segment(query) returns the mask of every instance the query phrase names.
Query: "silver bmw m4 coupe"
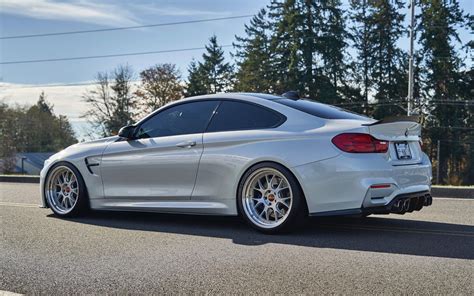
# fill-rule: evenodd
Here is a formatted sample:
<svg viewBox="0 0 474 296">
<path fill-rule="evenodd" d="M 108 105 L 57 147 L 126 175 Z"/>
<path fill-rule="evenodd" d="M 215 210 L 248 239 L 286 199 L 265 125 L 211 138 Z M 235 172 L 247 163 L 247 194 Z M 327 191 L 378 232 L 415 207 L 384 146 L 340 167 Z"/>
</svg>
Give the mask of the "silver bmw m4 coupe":
<svg viewBox="0 0 474 296">
<path fill-rule="evenodd" d="M 248 93 L 227 93 L 188 98 L 163 106 L 134 125 L 123 127 L 117 136 L 73 145 L 54 155 L 46 161 L 41 176 L 42 203 L 58 216 L 70 217 L 82 214 L 89 209 L 216 215 L 240 215 L 249 225 L 263 232 L 273 233 L 294 228 L 305 216 L 353 215 L 366 216 L 372 214 L 403 213 L 415 211 L 431 204 L 431 163 L 420 147 L 420 125 L 409 117 L 379 121 L 335 107 L 300 98 L 291 93 L 282 96 Z"/>
</svg>

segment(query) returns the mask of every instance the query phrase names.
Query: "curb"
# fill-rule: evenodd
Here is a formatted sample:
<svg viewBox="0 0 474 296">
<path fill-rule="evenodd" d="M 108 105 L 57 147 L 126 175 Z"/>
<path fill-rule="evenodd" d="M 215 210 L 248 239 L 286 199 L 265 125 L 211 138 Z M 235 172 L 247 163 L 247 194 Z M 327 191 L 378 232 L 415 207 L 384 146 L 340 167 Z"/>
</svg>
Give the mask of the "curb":
<svg viewBox="0 0 474 296">
<path fill-rule="evenodd" d="M 438 186 L 434 185 L 431 189 L 431 193 L 433 197 L 463 198 L 468 199 L 474 199 L 474 187 L 470 187 Z M 40 182 L 40 176 L 33 176 L 11 175 L 0 175 L 0 182 L 26 183 L 34 184 Z"/>
<path fill-rule="evenodd" d="M 432 186 L 431 191 L 432 196 L 435 197 L 448 197 L 457 198 L 474 199 L 474 187 L 468 188 L 470 187 L 454 187 L 436 186 Z"/>
<path fill-rule="evenodd" d="M 31 176 L 13 175 L 0 175 L 0 182 L 5 182 L 24 183 L 40 183 L 40 177 L 38 176 Z"/>
</svg>

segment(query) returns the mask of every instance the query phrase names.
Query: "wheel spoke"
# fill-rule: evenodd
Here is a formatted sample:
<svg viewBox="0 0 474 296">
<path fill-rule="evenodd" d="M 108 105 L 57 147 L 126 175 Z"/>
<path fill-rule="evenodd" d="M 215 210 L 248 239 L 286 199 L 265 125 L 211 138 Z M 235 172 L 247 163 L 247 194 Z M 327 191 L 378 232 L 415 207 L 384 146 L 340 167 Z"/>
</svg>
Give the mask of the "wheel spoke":
<svg viewBox="0 0 474 296">
<path fill-rule="evenodd" d="M 265 188 L 264 189 L 262 182 L 261 184 L 261 179 L 258 179 L 257 182 L 258 185 L 260 190 L 264 190 Z"/>
<path fill-rule="evenodd" d="M 273 183 L 275 176 L 276 175 L 272 175 L 271 179 L 270 180 L 270 184 L 269 189 L 273 189 Z"/>
<path fill-rule="evenodd" d="M 262 198 L 260 197 L 256 198 L 258 197 L 252 197 L 250 198 L 254 201 L 255 205 L 256 205 L 262 201 Z"/>
<path fill-rule="evenodd" d="M 287 202 L 283 201 L 280 200 L 280 202 L 279 200 L 277 204 L 281 204 L 287 208 L 289 208 L 289 204 Z"/>
<path fill-rule="evenodd" d="M 275 216 L 277 217 L 278 215 L 276 214 L 279 214 L 282 218 L 284 215 L 284 213 L 279 210 L 281 209 L 278 209 L 278 205 L 275 205 L 274 210 L 275 214 L 276 212 Z M 278 218 L 277 219 L 278 221 Z"/>
<path fill-rule="evenodd" d="M 266 189 L 270 189 L 270 185 L 268 175 L 265 175 L 266 187 Z"/>
<path fill-rule="evenodd" d="M 280 178 L 280 180 L 277 186 L 276 190 L 280 190 L 282 182 L 283 182 L 283 178 Z"/>
<path fill-rule="evenodd" d="M 55 194 L 57 195 L 57 201 L 62 204 L 62 200 L 64 199 L 64 196 L 60 193 Z"/>
<path fill-rule="evenodd" d="M 61 200 L 61 204 L 63 207 L 67 207 L 66 202 L 66 198 L 63 194 L 62 202 Z"/>
<path fill-rule="evenodd" d="M 270 209 L 271 208 L 267 207 L 265 209 L 265 216 L 266 220 L 269 220 L 269 213 L 268 213 Z"/>
</svg>

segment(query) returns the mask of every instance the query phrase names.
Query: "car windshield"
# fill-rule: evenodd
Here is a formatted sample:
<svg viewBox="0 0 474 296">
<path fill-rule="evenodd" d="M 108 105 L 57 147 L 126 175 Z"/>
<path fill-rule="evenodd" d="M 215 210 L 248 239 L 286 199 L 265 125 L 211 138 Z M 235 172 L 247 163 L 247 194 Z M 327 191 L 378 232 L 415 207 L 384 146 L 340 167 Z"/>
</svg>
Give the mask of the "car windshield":
<svg viewBox="0 0 474 296">
<path fill-rule="evenodd" d="M 364 120 L 362 121 L 370 120 L 370 118 L 341 108 L 309 100 L 302 99 L 298 100 L 294 100 L 282 98 L 274 101 L 284 105 L 315 116 L 326 119 L 341 119 Z"/>
</svg>

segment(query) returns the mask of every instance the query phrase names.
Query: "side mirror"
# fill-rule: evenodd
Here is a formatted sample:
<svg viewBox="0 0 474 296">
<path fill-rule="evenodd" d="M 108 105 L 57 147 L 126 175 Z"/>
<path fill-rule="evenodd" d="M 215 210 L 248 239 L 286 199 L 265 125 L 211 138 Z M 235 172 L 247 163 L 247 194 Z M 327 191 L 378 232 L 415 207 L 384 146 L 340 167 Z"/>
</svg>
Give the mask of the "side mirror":
<svg viewBox="0 0 474 296">
<path fill-rule="evenodd" d="M 127 139 L 131 139 L 133 138 L 133 134 L 135 129 L 135 126 L 131 125 L 123 127 L 119 130 L 118 136 Z"/>
</svg>

